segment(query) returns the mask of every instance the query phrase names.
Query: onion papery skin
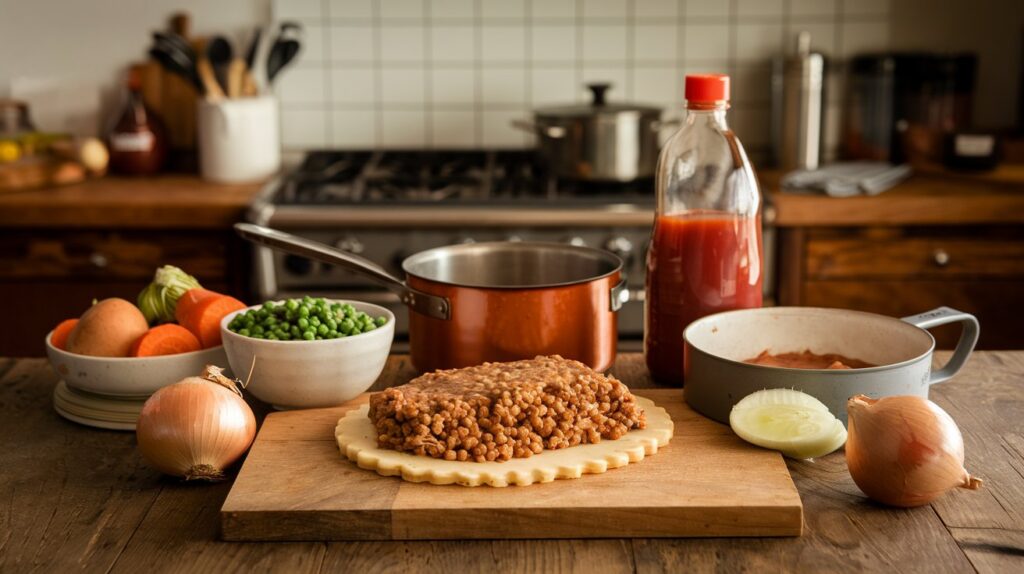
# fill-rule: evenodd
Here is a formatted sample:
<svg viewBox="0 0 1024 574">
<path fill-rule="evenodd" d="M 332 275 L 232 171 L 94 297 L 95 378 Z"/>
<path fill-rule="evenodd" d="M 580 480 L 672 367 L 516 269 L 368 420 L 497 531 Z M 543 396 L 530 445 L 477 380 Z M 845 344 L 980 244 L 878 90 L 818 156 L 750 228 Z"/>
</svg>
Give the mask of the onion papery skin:
<svg viewBox="0 0 1024 574">
<path fill-rule="evenodd" d="M 245 454 L 255 437 L 256 423 L 253 412 L 239 395 L 218 383 L 199 377 L 191 377 L 178 383 L 160 389 L 146 401 L 140 414 L 136 430 L 139 449 L 144 458 L 154 467 L 166 474 L 192 480 L 218 480 L 223 478 L 223 471 Z"/>
<path fill-rule="evenodd" d="M 849 471 L 855 483 L 870 499 L 895 507 L 915 507 L 930 503 L 954 487 L 977 489 L 982 481 L 971 476 L 964 467 L 964 447 L 961 433 L 952 418 L 936 404 L 922 397 L 898 396 L 874 399 L 859 395 L 848 400 L 848 436 L 846 446 L 846 458 Z"/>
</svg>

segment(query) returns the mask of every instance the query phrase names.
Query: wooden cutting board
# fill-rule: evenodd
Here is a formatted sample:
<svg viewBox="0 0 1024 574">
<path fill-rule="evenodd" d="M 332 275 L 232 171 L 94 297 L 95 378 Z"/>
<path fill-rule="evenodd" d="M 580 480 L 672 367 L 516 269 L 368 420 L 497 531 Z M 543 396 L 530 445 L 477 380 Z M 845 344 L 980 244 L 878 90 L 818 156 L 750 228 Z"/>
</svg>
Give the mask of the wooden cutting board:
<svg viewBox="0 0 1024 574">
<path fill-rule="evenodd" d="M 779 453 L 751 446 L 735 436 L 729 428 L 698 415 L 686 405 L 679 389 L 638 389 L 633 392 L 651 399 L 666 409 L 676 423 L 672 443 L 642 461 L 598 475 L 520 487 L 472 487 L 419 484 L 361 469 L 341 455 L 334 438 L 334 428 L 342 414 L 367 402 L 367 393 L 343 407 L 272 413 L 267 418 L 221 510 L 222 535 L 225 540 L 271 541 L 292 540 L 363 540 L 755 536 L 799 536 L 802 529 L 802 503 L 785 463 Z"/>
</svg>

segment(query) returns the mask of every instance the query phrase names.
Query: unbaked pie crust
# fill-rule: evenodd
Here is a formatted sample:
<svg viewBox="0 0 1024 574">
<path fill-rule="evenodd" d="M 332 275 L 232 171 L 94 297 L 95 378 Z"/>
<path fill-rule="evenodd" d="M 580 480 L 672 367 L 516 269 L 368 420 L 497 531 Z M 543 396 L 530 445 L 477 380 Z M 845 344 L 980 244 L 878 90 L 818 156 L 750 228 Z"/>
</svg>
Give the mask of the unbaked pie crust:
<svg viewBox="0 0 1024 574">
<path fill-rule="evenodd" d="M 368 416 L 369 404 L 352 410 L 339 420 L 335 432 L 338 445 L 342 454 L 362 468 L 375 471 L 383 476 L 398 476 L 410 482 L 427 482 L 440 485 L 453 484 L 468 486 L 486 485 L 498 487 L 549 482 L 558 479 L 576 479 L 585 474 L 596 474 L 642 460 L 646 456 L 655 454 L 659 448 L 668 444 L 672 437 L 674 425 L 668 413 L 649 399 L 637 395 L 636 400 L 646 413 L 646 428 L 631 430 L 617 440 L 606 439 L 598 443 L 541 452 L 528 458 L 517 458 L 502 462 L 450 461 L 377 447 L 376 429 Z"/>
</svg>

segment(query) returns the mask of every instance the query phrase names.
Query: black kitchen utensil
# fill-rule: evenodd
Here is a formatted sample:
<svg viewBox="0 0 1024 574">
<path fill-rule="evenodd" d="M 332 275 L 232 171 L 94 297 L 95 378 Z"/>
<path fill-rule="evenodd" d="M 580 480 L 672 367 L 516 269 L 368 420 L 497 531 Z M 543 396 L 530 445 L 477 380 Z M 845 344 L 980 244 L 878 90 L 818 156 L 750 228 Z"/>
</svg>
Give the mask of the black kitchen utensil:
<svg viewBox="0 0 1024 574">
<path fill-rule="evenodd" d="M 269 85 L 282 69 L 292 62 L 301 49 L 302 28 L 300 24 L 292 22 L 283 22 L 280 26 L 279 34 L 270 49 L 267 61 L 267 79 Z"/>
<path fill-rule="evenodd" d="M 214 36 L 207 45 L 206 50 L 206 55 L 210 62 L 214 70 L 218 82 L 222 87 L 226 89 L 228 82 L 228 70 L 230 63 L 234 56 L 232 47 L 229 41 L 222 36 Z"/>
<path fill-rule="evenodd" d="M 149 50 L 149 54 L 155 59 L 168 71 L 182 77 L 192 84 L 202 94 L 206 93 L 197 73 L 194 56 L 181 49 L 179 45 L 165 38 L 158 39 L 153 47 Z"/>
</svg>

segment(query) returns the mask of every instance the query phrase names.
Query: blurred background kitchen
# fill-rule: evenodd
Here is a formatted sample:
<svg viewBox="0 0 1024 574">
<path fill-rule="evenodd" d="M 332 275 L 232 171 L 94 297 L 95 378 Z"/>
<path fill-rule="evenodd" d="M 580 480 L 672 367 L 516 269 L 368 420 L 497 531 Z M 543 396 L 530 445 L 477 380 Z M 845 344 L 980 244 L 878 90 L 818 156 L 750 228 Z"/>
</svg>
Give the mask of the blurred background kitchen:
<svg viewBox="0 0 1024 574">
<path fill-rule="evenodd" d="M 983 324 L 981 348 L 1024 348 L 1019 306 L 1024 294 L 1024 4 L 1014 0 L 276 0 L 81 2 L 0 0 L 0 295 L 16 307 L 0 337 L 0 355 L 40 355 L 42 337 L 59 319 L 77 315 L 95 297 L 135 295 L 161 263 L 179 265 L 211 287 L 249 299 L 310 293 L 384 302 L 405 316 L 395 297 L 365 279 L 300 259 L 247 248 L 229 229 L 235 221 L 252 220 L 336 245 L 400 274 L 397 261 L 426 247 L 495 239 L 561 241 L 609 249 L 624 258 L 633 298 L 619 315 L 622 346 L 636 350 L 641 336 L 644 253 L 652 218 L 654 149 L 684 114 L 683 75 L 722 71 L 733 77 L 730 122 L 760 174 L 765 198 L 766 296 L 771 304 L 847 307 L 903 316 L 945 304 L 977 314 Z M 941 346 L 953 346 L 957 332 L 936 330 Z M 608 118 L 619 122 L 616 130 L 589 129 Z"/>
</svg>

